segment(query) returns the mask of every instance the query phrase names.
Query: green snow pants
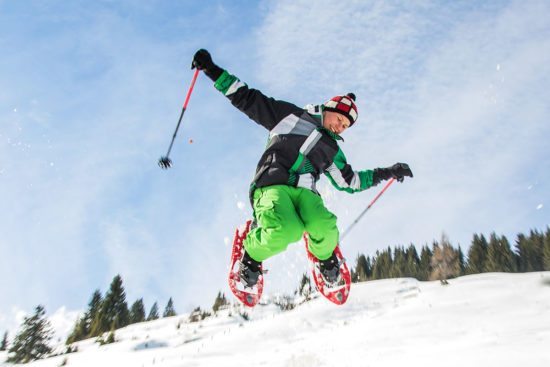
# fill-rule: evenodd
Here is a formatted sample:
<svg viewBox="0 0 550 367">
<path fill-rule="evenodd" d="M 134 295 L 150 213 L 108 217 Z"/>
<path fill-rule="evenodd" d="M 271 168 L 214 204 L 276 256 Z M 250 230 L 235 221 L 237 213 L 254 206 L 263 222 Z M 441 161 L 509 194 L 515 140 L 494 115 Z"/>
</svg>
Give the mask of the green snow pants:
<svg viewBox="0 0 550 367">
<path fill-rule="evenodd" d="M 256 189 L 253 194 L 253 207 L 258 226 L 249 232 L 244 242 L 244 248 L 252 259 L 261 262 L 285 250 L 290 243 L 299 242 L 305 230 L 309 235 L 309 251 L 320 260 L 325 260 L 330 257 L 338 242 L 339 234 L 336 223 L 337 217 L 325 207 L 321 197 L 309 189 L 284 185 L 274 185 Z"/>
</svg>

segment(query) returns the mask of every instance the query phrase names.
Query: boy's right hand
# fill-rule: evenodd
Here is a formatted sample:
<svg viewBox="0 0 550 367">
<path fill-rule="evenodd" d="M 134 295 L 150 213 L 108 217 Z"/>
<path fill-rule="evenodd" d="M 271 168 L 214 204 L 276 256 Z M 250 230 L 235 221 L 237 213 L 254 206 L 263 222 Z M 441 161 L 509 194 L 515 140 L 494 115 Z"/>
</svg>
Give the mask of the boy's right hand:
<svg viewBox="0 0 550 367">
<path fill-rule="evenodd" d="M 191 68 L 193 69 L 196 68 L 205 72 L 206 75 L 214 81 L 216 81 L 221 74 L 223 73 L 223 69 L 219 68 L 212 60 L 210 53 L 204 49 L 200 49 L 194 55 Z"/>
</svg>

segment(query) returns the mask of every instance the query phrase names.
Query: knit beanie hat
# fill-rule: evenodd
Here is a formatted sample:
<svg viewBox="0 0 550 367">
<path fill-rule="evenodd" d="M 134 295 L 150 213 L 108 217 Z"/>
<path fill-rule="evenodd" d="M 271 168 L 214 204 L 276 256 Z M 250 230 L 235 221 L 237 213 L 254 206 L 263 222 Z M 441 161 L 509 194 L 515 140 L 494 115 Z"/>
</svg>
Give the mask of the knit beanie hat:
<svg viewBox="0 0 550 367">
<path fill-rule="evenodd" d="M 349 93 L 344 96 L 336 96 L 324 103 L 324 111 L 330 111 L 340 113 L 348 118 L 351 126 L 357 121 L 358 115 L 356 104 L 354 102 L 356 98 L 355 93 Z"/>
</svg>

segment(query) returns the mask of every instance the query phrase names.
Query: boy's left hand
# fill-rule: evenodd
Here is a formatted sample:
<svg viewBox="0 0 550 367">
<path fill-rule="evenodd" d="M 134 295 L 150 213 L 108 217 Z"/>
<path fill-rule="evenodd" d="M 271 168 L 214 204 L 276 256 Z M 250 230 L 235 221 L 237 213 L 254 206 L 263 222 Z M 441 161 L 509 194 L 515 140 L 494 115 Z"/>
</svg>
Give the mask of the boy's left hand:
<svg viewBox="0 0 550 367">
<path fill-rule="evenodd" d="M 413 177 L 413 174 L 408 164 L 404 163 L 397 163 L 390 167 L 389 166 L 389 170 L 391 174 L 391 176 L 400 182 L 403 182 L 405 176 L 406 177 Z"/>
<path fill-rule="evenodd" d="M 388 180 L 393 178 L 402 183 L 405 177 L 413 177 L 412 172 L 408 164 L 404 163 L 397 163 L 392 166 L 385 168 L 378 168 L 374 169 L 373 176 L 373 185 L 378 185 L 381 181 Z"/>
</svg>

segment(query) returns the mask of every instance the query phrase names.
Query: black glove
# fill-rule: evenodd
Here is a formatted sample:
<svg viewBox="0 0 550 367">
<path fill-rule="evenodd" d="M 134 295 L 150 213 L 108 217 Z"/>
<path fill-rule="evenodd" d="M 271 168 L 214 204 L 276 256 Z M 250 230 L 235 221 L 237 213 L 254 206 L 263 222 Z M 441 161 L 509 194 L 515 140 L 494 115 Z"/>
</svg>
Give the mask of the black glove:
<svg viewBox="0 0 550 367">
<path fill-rule="evenodd" d="M 214 81 L 216 81 L 223 72 L 223 70 L 214 63 L 210 54 L 207 50 L 203 49 L 199 49 L 194 55 L 191 68 L 193 69 L 196 68 L 203 71 L 208 77 Z"/>
<path fill-rule="evenodd" d="M 373 185 L 378 185 L 381 181 L 386 180 L 393 178 L 397 179 L 398 182 L 403 182 L 405 176 L 413 178 L 412 172 L 408 164 L 404 163 L 397 163 L 392 166 L 387 168 L 380 168 L 374 169 L 373 176 Z"/>
</svg>

